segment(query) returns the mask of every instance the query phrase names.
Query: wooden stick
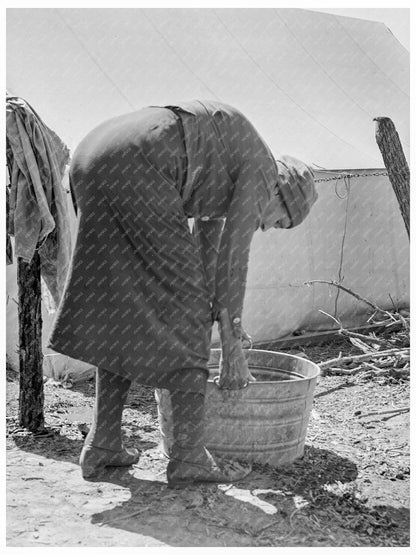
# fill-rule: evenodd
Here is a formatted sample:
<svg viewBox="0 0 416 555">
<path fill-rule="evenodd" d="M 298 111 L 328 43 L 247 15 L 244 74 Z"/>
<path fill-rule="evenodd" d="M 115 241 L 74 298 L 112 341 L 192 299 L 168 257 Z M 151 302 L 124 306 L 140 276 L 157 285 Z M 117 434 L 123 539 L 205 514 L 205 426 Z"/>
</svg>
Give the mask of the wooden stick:
<svg viewBox="0 0 416 555">
<path fill-rule="evenodd" d="M 372 364 L 365 361 L 363 363 L 364 366 L 371 368 L 371 369 L 376 371 L 377 373 L 381 371 L 381 368 L 378 367 Z"/>
<path fill-rule="evenodd" d="M 378 411 L 373 411 L 363 414 L 358 415 L 358 418 L 361 418 L 369 416 L 387 414 L 398 413 L 396 414 L 408 412 L 410 411 L 410 407 L 404 407 L 402 408 L 393 409 Z"/>
<path fill-rule="evenodd" d="M 390 419 L 399 415 L 401 413 L 396 413 L 386 416 L 383 417 L 379 420 L 383 422 L 384 422 Z M 395 451 L 401 453 L 400 448 L 398 449 L 393 449 L 390 451 Z"/>
<path fill-rule="evenodd" d="M 325 373 L 336 374 L 345 375 L 347 376 L 354 375 L 362 371 L 364 369 L 363 365 L 353 369 L 344 369 L 336 367 L 327 368 Z"/>
<path fill-rule="evenodd" d="M 373 366 L 379 370 L 381 370 L 384 368 L 391 368 L 393 364 L 394 360 L 393 362 L 392 357 L 387 357 L 386 360 L 381 360 L 378 364 L 378 366 Z M 368 362 L 363 362 L 366 366 L 371 364 Z"/>
<path fill-rule="evenodd" d="M 392 356 L 409 355 L 410 351 L 409 347 L 404 349 L 393 349 L 378 351 L 371 353 L 360 355 L 342 357 L 329 360 L 318 363 L 321 369 L 324 369 L 335 365 L 344 364 L 352 362 L 361 362 L 365 360 L 370 360 L 374 358 L 379 358 L 387 356 Z"/>
<path fill-rule="evenodd" d="M 358 339 L 366 340 L 381 345 L 385 345 L 390 343 L 387 339 L 386 341 L 378 339 L 372 336 L 368 336 L 354 332 L 348 330 L 344 328 L 340 320 L 320 309 L 319 312 L 320 312 L 335 321 L 340 328 L 337 333 L 350 337 L 354 337 Z"/>
<path fill-rule="evenodd" d="M 377 117 L 372 120 L 376 122 L 376 130 L 375 137 L 381 153 L 392 186 L 399 204 L 400 209 L 407 233 L 410 240 L 410 171 L 404 154 L 399 136 L 391 119 L 387 117 Z"/>
<path fill-rule="evenodd" d="M 342 323 L 336 318 L 328 313 L 320 309 L 319 308 L 319 312 L 325 315 L 334 321 L 339 327 L 340 328 L 339 331 L 344 330 Z"/>
<path fill-rule="evenodd" d="M 365 342 L 358 338 L 354 337 L 349 337 L 349 339 L 352 345 L 360 349 L 363 353 L 368 354 L 373 352 L 377 352 L 377 350 L 370 346 Z M 383 347 L 386 348 L 386 347 L 387 346 Z"/>
<path fill-rule="evenodd" d="M 352 332 L 346 329 L 341 329 L 340 333 L 347 336 L 363 340 L 364 341 L 369 341 L 371 342 L 382 346 L 388 344 L 393 345 L 387 340 L 381 340 L 375 337 L 371 336 L 367 336 L 363 334 Z"/>
<path fill-rule="evenodd" d="M 18 298 L 19 342 L 19 368 L 20 372 L 19 395 L 19 425 L 34 433 L 44 427 L 44 405 L 43 372 L 42 366 L 43 360 L 41 339 L 42 329 L 41 302 L 40 257 L 36 250 L 30 264 L 18 257 Z"/>
</svg>

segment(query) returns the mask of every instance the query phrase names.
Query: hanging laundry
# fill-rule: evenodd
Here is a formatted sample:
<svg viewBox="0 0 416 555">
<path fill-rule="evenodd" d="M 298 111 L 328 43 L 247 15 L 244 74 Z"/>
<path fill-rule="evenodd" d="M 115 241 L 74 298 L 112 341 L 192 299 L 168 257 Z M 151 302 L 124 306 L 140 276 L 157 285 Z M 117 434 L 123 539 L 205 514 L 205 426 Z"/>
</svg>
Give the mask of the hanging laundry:
<svg viewBox="0 0 416 555">
<path fill-rule="evenodd" d="M 6 140 L 7 162 L 10 179 L 10 189 L 8 195 L 7 233 L 14 237 L 14 254 L 29 263 L 37 249 L 39 253 L 41 262 L 41 275 L 51 295 L 56 308 L 60 301 L 66 276 L 68 271 L 71 252 L 71 243 L 69 218 L 66 200 L 66 193 L 62 183 L 65 167 L 69 162 L 69 150 L 57 135 L 45 125 L 33 108 L 22 98 L 6 95 Z M 11 255 L 10 246 L 8 241 L 8 260 Z"/>
</svg>

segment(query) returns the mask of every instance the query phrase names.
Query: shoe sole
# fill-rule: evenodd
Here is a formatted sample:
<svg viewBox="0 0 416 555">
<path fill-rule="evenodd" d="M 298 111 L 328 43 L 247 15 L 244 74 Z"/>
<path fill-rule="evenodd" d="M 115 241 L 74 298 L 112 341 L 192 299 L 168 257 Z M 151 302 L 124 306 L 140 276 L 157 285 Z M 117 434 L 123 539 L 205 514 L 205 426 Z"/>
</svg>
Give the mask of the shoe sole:
<svg viewBox="0 0 416 555">
<path fill-rule="evenodd" d="M 136 448 L 135 450 L 136 452 L 131 460 L 125 462 L 121 461 L 110 461 L 106 462 L 103 460 L 94 465 L 81 465 L 82 477 L 87 480 L 98 478 L 107 468 L 112 467 L 127 467 L 137 463 L 140 457 L 140 453 Z"/>
</svg>

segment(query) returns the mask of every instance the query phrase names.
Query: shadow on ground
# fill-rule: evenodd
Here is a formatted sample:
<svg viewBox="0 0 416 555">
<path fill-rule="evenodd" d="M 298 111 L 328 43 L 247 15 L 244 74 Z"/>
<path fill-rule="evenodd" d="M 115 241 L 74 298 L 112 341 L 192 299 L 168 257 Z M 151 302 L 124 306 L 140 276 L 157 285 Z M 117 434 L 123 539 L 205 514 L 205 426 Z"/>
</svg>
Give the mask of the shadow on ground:
<svg viewBox="0 0 416 555">
<path fill-rule="evenodd" d="M 404 538 L 409 520 L 409 510 L 390 507 L 369 507 L 356 491 L 357 468 L 354 462 L 329 450 L 306 446 L 303 458 L 283 468 L 276 468 L 255 464 L 252 474 L 235 485 L 200 484 L 181 490 L 167 488 L 165 477 L 166 459 L 153 460 L 149 453 L 155 452 L 155 443 L 141 441 L 139 436 L 129 437 L 129 444 L 138 446 L 142 451 L 141 459 L 136 465 L 127 469 L 109 468 L 95 481 L 98 490 L 105 484 L 129 490 L 129 499 L 109 509 L 90 514 L 91 524 L 131 532 L 173 546 L 340 546 L 408 545 Z M 56 460 L 77 464 L 83 441 L 55 434 L 45 438 L 14 437 L 15 445 L 22 450 Z"/>
<path fill-rule="evenodd" d="M 81 452 L 84 441 L 79 439 L 71 439 L 59 433 L 59 430 L 49 429 L 50 435 L 45 437 L 37 437 L 33 435 L 13 436 L 15 446 L 24 451 L 40 455 L 58 461 L 63 461 L 78 464 L 78 460 Z M 128 447 L 136 447 L 143 452 L 149 449 L 155 448 L 158 444 L 156 442 L 144 440 L 137 434 L 124 439 L 124 444 Z"/>
<path fill-rule="evenodd" d="M 171 546 L 210 546 L 219 545 L 234 546 L 301 545 L 305 546 L 322 545 L 356 546 L 377 544 L 381 534 L 388 533 L 401 521 L 409 518 L 408 511 L 395 509 L 391 507 L 371 508 L 354 495 L 353 488 L 349 487 L 357 477 L 357 469 L 354 463 L 329 451 L 310 447 L 305 450 L 305 457 L 284 469 L 274 469 L 257 465 L 249 477 L 235 485 L 201 485 L 190 487 L 185 490 L 170 490 L 163 481 L 143 480 L 128 472 L 113 471 L 100 479 L 128 488 L 131 494 L 129 500 L 117 507 L 93 515 L 92 522 L 104 526 L 118 528 L 154 538 Z M 336 484 L 331 489 L 327 484 Z"/>
</svg>

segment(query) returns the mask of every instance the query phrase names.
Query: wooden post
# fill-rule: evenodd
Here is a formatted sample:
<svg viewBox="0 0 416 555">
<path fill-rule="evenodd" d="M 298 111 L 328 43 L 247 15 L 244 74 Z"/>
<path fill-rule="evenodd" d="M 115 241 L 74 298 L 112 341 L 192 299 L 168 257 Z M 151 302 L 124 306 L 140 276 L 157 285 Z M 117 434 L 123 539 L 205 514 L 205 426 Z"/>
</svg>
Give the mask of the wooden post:
<svg viewBox="0 0 416 555">
<path fill-rule="evenodd" d="M 381 152 L 386 169 L 391 183 L 399 203 L 400 209 L 409 238 L 410 238 L 410 171 L 404 154 L 399 136 L 391 119 L 387 117 L 377 117 L 373 119 L 376 123 L 376 129 L 375 138 Z"/>
<path fill-rule="evenodd" d="M 32 260 L 29 264 L 18 257 L 18 303 L 19 325 L 19 359 L 20 381 L 19 404 L 19 425 L 33 432 L 44 428 L 44 397 L 42 364 L 43 360 L 41 336 L 42 332 L 40 262 L 39 254 L 36 250 Z"/>
</svg>

